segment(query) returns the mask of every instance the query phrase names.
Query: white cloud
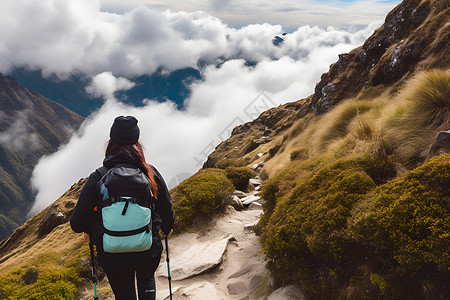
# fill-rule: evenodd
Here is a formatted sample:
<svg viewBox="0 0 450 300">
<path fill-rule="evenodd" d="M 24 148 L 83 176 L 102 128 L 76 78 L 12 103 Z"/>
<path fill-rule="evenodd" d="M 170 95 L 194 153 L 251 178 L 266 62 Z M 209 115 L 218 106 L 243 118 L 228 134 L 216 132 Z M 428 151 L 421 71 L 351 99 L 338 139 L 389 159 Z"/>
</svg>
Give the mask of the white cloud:
<svg viewBox="0 0 450 300">
<path fill-rule="evenodd" d="M 285 31 L 281 25 L 271 25 L 267 23 L 247 25 L 239 29 L 231 28 L 217 18 L 202 12 L 183 12 L 161 11 L 144 6 L 138 6 L 121 14 L 102 12 L 100 8 L 100 0 L 54 0 L 38 1 L 18 0 L 3 0 L 0 12 L 0 72 L 7 73 L 15 66 L 27 66 L 32 69 L 41 69 L 46 76 L 54 73 L 63 78 L 73 73 L 82 73 L 92 77 L 107 72 L 116 77 L 133 77 L 151 73 L 160 68 L 170 71 L 187 67 L 195 67 L 199 64 L 216 64 L 229 59 L 242 58 L 257 63 L 268 57 L 275 59 L 287 56 L 297 60 L 306 57 L 313 47 L 329 44 L 330 48 L 337 43 L 350 43 L 348 32 L 330 28 L 325 31 L 316 27 L 304 26 L 286 36 L 286 41 L 282 47 L 277 47 L 271 43 L 275 35 L 280 35 Z"/>
<path fill-rule="evenodd" d="M 184 177 L 197 171 L 215 146 L 228 137 L 234 126 L 253 119 L 264 110 L 277 105 L 305 97 L 312 93 L 316 82 L 320 79 L 320 75 L 328 69 L 329 65 L 337 60 L 337 54 L 348 51 L 359 44 L 361 33 L 351 34 L 333 29 L 323 30 L 316 28 L 304 28 L 286 37 L 285 46 L 271 50 L 255 65 L 249 67 L 243 59 L 232 59 L 225 62 L 219 67 L 212 65 L 205 67 L 202 72 L 204 80 L 191 85 L 191 96 L 186 101 L 184 110 L 178 110 L 172 102 L 158 103 L 146 99 L 144 107 L 130 107 L 111 99 L 84 123 L 81 130 L 73 136 L 69 143 L 52 155 L 42 158 L 33 173 L 33 185 L 38 192 L 33 212 L 36 212 L 52 202 L 78 180 L 84 177 L 101 165 L 111 124 L 117 115 L 133 115 L 138 118 L 141 131 L 141 140 L 145 147 L 147 160 L 159 169 L 168 183 L 175 182 L 175 178 Z M 95 81 L 96 91 L 103 91 L 104 96 L 110 97 L 115 89 L 118 80 L 109 73 L 104 73 L 102 77 L 107 79 Z M 258 48 L 265 40 L 258 40 L 258 35 L 250 32 L 236 38 L 254 45 L 249 48 Z M 255 32 L 260 32 L 260 26 L 245 28 L 245 31 L 255 27 Z M 297 45 L 293 40 L 300 41 Z M 279 58 L 274 61 L 271 57 Z"/>
<path fill-rule="evenodd" d="M 219 18 L 232 27 L 241 27 L 250 24 L 262 23 L 279 24 L 290 31 L 305 25 L 317 25 L 325 27 L 329 26 L 342 27 L 351 25 L 364 26 L 370 23 L 384 19 L 388 12 L 403 0 L 357 0 L 353 1 L 323 0 L 318 1 L 310 0 L 289 0 L 267 1 L 262 2 L 257 0 L 238 1 L 234 0 L 213 0 L 209 1 L 199 0 L 168 0 L 164 1 L 156 0 L 131 0 L 127 1 L 117 0 L 101 0 L 102 10 L 116 12 L 126 12 L 139 5 L 144 5 L 162 10 L 169 9 L 173 11 L 204 11 Z"/>
<path fill-rule="evenodd" d="M 91 84 L 86 87 L 86 91 L 90 94 L 96 97 L 102 97 L 105 99 L 113 99 L 115 91 L 124 90 L 128 90 L 134 87 L 136 85 L 128 79 L 121 77 L 117 78 L 110 72 L 103 72 L 93 77 Z"/>
<path fill-rule="evenodd" d="M 78 72 L 92 77 L 88 92 L 107 99 L 103 107 L 89 118 L 67 144 L 61 147 L 58 152 L 42 158 L 34 170 L 32 182 L 38 193 L 33 213 L 51 203 L 79 179 L 86 176 L 101 164 L 110 127 L 117 115 L 136 115 L 141 129 L 141 140 L 146 147 L 147 160 L 158 167 L 168 182 L 196 171 L 216 145 L 229 136 L 234 126 L 253 119 L 267 105 L 273 106 L 310 95 L 321 74 L 327 71 L 330 64 L 337 60 L 337 55 L 360 45 L 380 22 L 372 24 L 360 32 L 352 33 L 331 27 L 323 28 L 307 26 L 300 27 L 283 36 L 284 42 L 277 47 L 271 42 L 275 36 L 282 36 L 285 29 L 281 26 L 262 22 L 237 28 L 230 27 L 218 18 L 194 9 L 199 2 L 183 1 L 188 12 L 160 11 L 165 3 L 148 0 L 142 5 L 117 13 L 101 11 L 101 0 L 3 0 L 0 12 L 0 72 L 6 72 L 15 66 L 26 66 L 63 77 Z M 129 107 L 114 100 L 114 92 L 131 88 L 135 77 L 161 69 L 165 72 L 187 67 L 194 67 L 201 66 L 203 81 L 191 84 L 191 95 L 180 112 L 172 102 L 158 103 L 146 99 L 144 108 Z M 285 0 L 278 3 L 244 2 L 230 1 L 221 7 L 217 2 L 207 4 L 215 10 L 224 9 L 242 16 L 253 6 L 255 15 L 277 6 L 273 16 L 294 3 Z M 312 5 L 310 0 L 301 5 Z"/>
<path fill-rule="evenodd" d="M 20 152 L 24 150 L 34 150 L 40 147 L 39 138 L 37 134 L 32 132 L 28 123 L 28 117 L 31 111 L 31 108 L 27 108 L 23 110 L 18 112 L 14 118 L 14 122 L 5 130 L 0 132 L 0 143 L 3 147 L 11 149 L 14 151 Z M 0 118 L 9 118 L 1 110 L 0 112 Z M 26 103 L 30 106 L 32 106 L 32 103 Z"/>
</svg>

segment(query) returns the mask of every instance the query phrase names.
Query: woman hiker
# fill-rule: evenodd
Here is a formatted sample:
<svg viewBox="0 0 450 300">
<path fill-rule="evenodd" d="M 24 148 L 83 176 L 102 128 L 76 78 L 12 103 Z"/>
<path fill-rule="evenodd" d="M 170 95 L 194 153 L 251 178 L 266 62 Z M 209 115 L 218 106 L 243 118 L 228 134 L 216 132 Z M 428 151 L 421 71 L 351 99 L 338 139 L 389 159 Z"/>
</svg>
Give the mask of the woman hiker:
<svg viewBox="0 0 450 300">
<path fill-rule="evenodd" d="M 155 299 L 156 293 L 154 274 L 159 264 L 163 248 L 159 234 L 159 229 L 167 237 L 171 235 L 174 221 L 174 216 L 171 197 L 163 178 L 157 170 L 146 162 L 141 144 L 138 142 L 140 133 L 137 119 L 131 116 L 120 116 L 115 119 L 110 131 L 110 137 L 102 167 L 91 173 L 82 190 L 70 220 L 71 226 L 74 231 L 79 233 L 84 232 L 84 236 L 87 241 L 96 245 L 98 261 L 107 276 L 112 289 L 117 300 L 131 300 L 136 299 L 135 277 L 137 282 L 138 299 Z"/>
</svg>

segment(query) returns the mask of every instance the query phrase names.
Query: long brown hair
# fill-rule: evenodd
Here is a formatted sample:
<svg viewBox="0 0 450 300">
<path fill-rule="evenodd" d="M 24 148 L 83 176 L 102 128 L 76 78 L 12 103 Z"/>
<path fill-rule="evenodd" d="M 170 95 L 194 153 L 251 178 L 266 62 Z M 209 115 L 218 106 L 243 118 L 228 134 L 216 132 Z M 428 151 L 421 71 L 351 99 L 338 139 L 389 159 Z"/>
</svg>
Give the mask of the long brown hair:
<svg viewBox="0 0 450 300">
<path fill-rule="evenodd" d="M 138 142 L 134 144 L 120 144 L 110 139 L 107 146 L 105 156 L 116 155 L 122 153 L 137 159 L 140 165 L 140 169 L 146 174 L 149 179 L 150 183 L 150 189 L 153 197 L 157 199 L 158 191 L 158 186 L 155 179 L 155 175 L 153 171 L 146 161 L 145 158 L 142 145 Z"/>
</svg>

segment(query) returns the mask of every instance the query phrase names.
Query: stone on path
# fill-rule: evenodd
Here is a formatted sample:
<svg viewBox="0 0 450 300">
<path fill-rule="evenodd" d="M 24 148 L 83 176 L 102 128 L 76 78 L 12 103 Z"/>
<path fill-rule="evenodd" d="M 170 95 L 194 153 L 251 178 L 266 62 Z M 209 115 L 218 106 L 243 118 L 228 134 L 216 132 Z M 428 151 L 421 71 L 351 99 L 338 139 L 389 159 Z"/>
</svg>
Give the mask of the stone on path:
<svg viewBox="0 0 450 300">
<path fill-rule="evenodd" d="M 221 240 L 202 242 L 197 242 L 192 246 L 184 251 L 182 253 L 170 258 L 170 266 L 171 276 L 173 280 L 181 280 L 201 274 L 221 264 L 225 252 L 229 241 L 233 237 L 229 236 Z M 158 275 L 166 277 L 168 276 L 167 267 L 160 266 L 158 270 Z"/>
<path fill-rule="evenodd" d="M 237 196 L 240 200 L 241 199 L 247 196 L 248 195 L 244 192 L 243 191 L 235 190 L 232 194 L 233 196 Z"/>
<path fill-rule="evenodd" d="M 250 195 L 246 197 L 241 199 L 241 201 L 245 208 L 246 207 L 247 207 L 253 202 L 260 200 L 261 198 L 260 196 Z"/>
<path fill-rule="evenodd" d="M 306 299 L 302 291 L 298 285 L 288 285 L 288 286 L 280 288 L 271 293 L 267 298 L 267 300 L 306 300 Z"/>
<path fill-rule="evenodd" d="M 242 202 L 238 196 L 234 195 L 229 199 L 228 204 L 232 206 L 235 210 L 240 211 L 244 209 Z"/>
<path fill-rule="evenodd" d="M 213 284 L 209 282 L 199 282 L 177 288 L 177 291 L 173 291 L 173 299 L 205 300 L 206 299 L 228 300 L 229 298 Z M 168 295 L 162 298 L 161 299 L 158 295 L 157 300 L 165 300 L 169 299 L 169 295 Z"/>
<path fill-rule="evenodd" d="M 249 183 L 256 187 L 257 186 L 261 185 L 262 183 L 262 181 L 260 179 L 256 178 L 251 178 L 250 180 L 249 178 Z"/>
<path fill-rule="evenodd" d="M 253 202 L 249 205 L 248 209 L 251 210 L 262 210 L 262 204 L 261 204 L 257 202 Z"/>
</svg>

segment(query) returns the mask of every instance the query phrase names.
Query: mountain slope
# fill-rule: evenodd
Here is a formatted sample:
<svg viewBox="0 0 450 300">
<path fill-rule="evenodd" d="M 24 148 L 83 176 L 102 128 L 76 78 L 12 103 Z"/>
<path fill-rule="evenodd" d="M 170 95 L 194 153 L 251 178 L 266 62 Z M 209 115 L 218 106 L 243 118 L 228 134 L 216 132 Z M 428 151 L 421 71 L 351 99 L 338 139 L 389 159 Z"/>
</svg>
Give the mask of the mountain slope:
<svg viewBox="0 0 450 300">
<path fill-rule="evenodd" d="M 71 135 L 82 123 L 83 117 L 44 97 L 33 91 L 27 89 L 18 84 L 14 79 L 0 75 L 0 170 L 1 177 L 0 182 L 0 239 L 7 237 L 15 228 L 26 220 L 26 214 L 34 197 L 30 184 L 31 173 L 39 158 L 56 151 L 59 146 L 68 139 Z"/>
<path fill-rule="evenodd" d="M 316 85 L 314 94 L 304 99 L 277 107 L 262 113 L 258 118 L 253 121 L 235 128 L 230 138 L 217 146 L 204 165 L 204 167 L 212 167 L 224 159 L 244 159 L 247 164 L 251 163 L 257 153 L 266 153 L 271 156 L 280 148 L 284 138 L 282 135 L 290 131 L 295 122 L 298 131 L 313 115 L 324 114 L 342 101 L 349 98 L 377 96 L 387 91 L 393 95 L 403 86 L 405 82 L 419 72 L 436 68 L 447 70 L 450 66 L 450 59 L 448 52 L 450 45 L 450 10 L 448 1 L 430 0 L 405 0 L 392 11 L 388 15 L 383 26 L 367 39 L 363 46 L 357 48 L 346 54 L 339 55 L 339 60 L 331 66 L 329 71 L 321 76 L 321 80 Z"/>
</svg>

